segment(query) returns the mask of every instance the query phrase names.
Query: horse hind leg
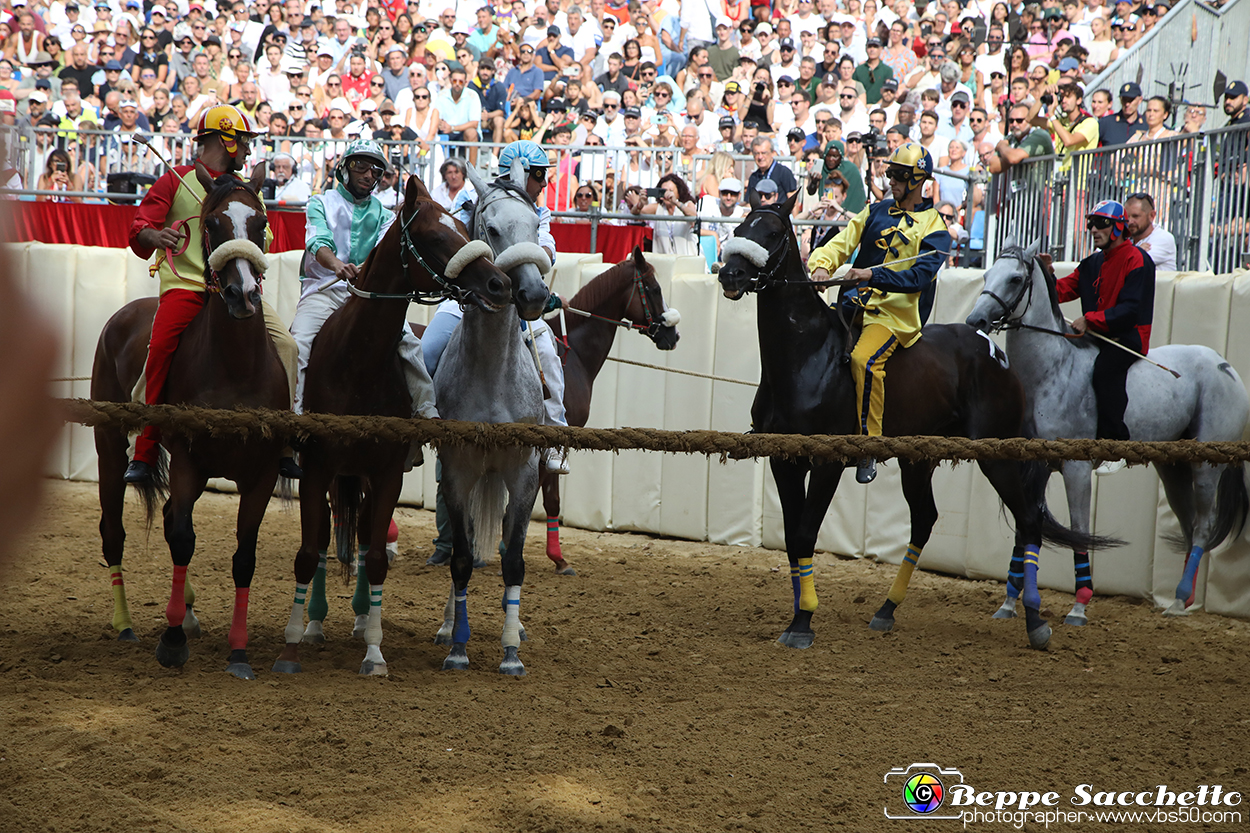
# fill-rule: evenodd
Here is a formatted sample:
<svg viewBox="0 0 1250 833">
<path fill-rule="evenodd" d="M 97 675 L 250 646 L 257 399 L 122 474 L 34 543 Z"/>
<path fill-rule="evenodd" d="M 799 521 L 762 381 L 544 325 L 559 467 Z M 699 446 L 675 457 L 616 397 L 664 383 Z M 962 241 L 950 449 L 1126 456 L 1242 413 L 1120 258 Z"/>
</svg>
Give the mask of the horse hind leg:
<svg viewBox="0 0 1250 833">
<path fill-rule="evenodd" d="M 240 679 L 253 680 L 255 675 L 248 658 L 247 650 L 249 637 L 247 624 L 251 583 L 255 574 L 257 541 L 261 524 L 278 476 L 278 468 L 276 459 L 245 488 L 241 485 L 241 495 L 237 521 L 237 547 L 232 560 L 232 570 L 235 587 L 235 600 L 228 640 L 231 651 L 227 672 Z"/>
<path fill-rule="evenodd" d="M 554 563 L 556 574 L 566 576 L 576 576 L 576 572 L 563 556 L 560 540 L 560 478 L 557 474 L 544 470 L 540 473 L 544 507 L 547 517 L 546 555 Z"/>
<path fill-rule="evenodd" d="M 838 484 L 843 468 L 842 464 L 824 464 L 810 468 L 810 481 L 804 491 L 804 482 L 809 466 L 772 458 L 770 463 L 783 510 L 783 517 L 794 601 L 794 615 L 790 624 L 776 641 L 783 646 L 800 649 L 810 648 L 816 636 L 810 622 L 819 603 L 814 582 L 813 552 L 819 529 Z"/>
<path fill-rule="evenodd" d="M 1079 533 L 1088 534 L 1091 530 L 1090 513 L 1092 465 L 1089 461 L 1066 461 L 1063 465 L 1063 475 L 1068 506 L 1070 528 Z M 1093 597 L 1092 566 L 1088 550 L 1073 549 L 1075 602 L 1065 618 L 1065 624 L 1072 626 L 1085 626 L 1088 622 L 1087 607 Z"/>
<path fill-rule="evenodd" d="M 125 437 L 110 429 L 95 428 L 99 478 L 98 489 L 101 512 L 99 527 L 102 544 L 102 553 L 108 568 L 113 604 L 112 626 L 118 633 L 118 642 L 137 642 L 125 589 L 122 566 L 126 536 L 123 521 L 125 490 L 123 475 L 127 462 Z"/>
<path fill-rule="evenodd" d="M 182 460 L 183 466 L 171 466 L 171 496 L 164 509 L 165 537 L 170 550 L 173 567 L 170 598 L 166 608 L 167 627 L 157 644 L 156 657 L 161 665 L 168 668 L 181 667 L 189 658 L 189 650 L 183 624 L 186 614 L 186 584 L 187 570 L 194 551 L 196 538 L 193 525 L 192 512 L 194 504 L 206 484 L 206 479 L 182 470 L 190 464 Z"/>
<path fill-rule="evenodd" d="M 383 637 L 381 610 L 384 585 L 389 569 L 389 559 L 386 550 L 387 536 L 394 508 L 398 500 L 402 484 L 402 470 L 372 479 L 373 488 L 370 497 L 369 549 L 362 561 L 360 572 L 368 577 L 369 605 L 363 637 L 366 647 L 366 654 L 359 671 L 361 676 L 388 676 L 388 667 L 380 647 Z"/>
<path fill-rule="evenodd" d="M 869 623 L 870 629 L 880 632 L 890 632 L 894 625 L 894 611 L 905 598 L 910 580 L 922 551 L 930 536 L 938 515 L 932 492 L 932 479 L 933 467 L 928 463 L 901 462 L 902 489 L 909 506 L 911 519 L 911 541 L 884 603 Z"/>
<path fill-rule="evenodd" d="M 1041 547 L 1042 511 L 1046 478 L 1044 468 L 1027 471 L 1019 463 L 1011 461 L 982 461 L 979 466 L 1012 515 L 1016 528 L 1016 545 L 1022 549 L 1023 571 L 1020 597 L 1025 607 L 1026 630 L 1030 646 L 1038 650 L 1047 649 L 1053 630 L 1040 612 L 1041 602 L 1037 582 L 1038 559 Z"/>
<path fill-rule="evenodd" d="M 1012 619 L 1018 616 L 1017 607 L 1018 599 L 1023 588 L 1024 568 L 1024 548 L 1017 544 L 1013 549 L 1009 568 L 1005 599 L 1001 607 L 993 614 L 992 619 Z"/>
<path fill-rule="evenodd" d="M 504 657 L 498 669 L 501 674 L 520 677 L 527 672 L 519 656 L 520 642 L 526 638 L 519 616 L 521 587 L 523 583 L 525 570 L 523 550 L 528 523 L 528 507 L 533 505 L 533 494 L 537 487 L 538 474 L 526 468 L 510 480 L 509 500 L 504 519 L 504 531 L 507 546 L 502 561 L 503 576 L 505 587 L 503 602 L 505 619 L 501 637 Z"/>
</svg>

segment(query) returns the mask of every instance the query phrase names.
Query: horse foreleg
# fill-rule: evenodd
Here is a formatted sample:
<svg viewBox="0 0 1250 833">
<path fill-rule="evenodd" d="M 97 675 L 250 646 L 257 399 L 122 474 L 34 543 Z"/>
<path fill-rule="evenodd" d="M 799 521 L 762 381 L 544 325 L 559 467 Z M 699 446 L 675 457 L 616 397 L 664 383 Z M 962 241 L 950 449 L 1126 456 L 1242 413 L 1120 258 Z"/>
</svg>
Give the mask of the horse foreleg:
<svg viewBox="0 0 1250 833">
<path fill-rule="evenodd" d="M 304 457 L 304 477 L 302 481 L 302 499 L 300 503 L 301 543 L 294 560 L 295 592 L 289 620 L 284 631 L 284 646 L 272 669 L 276 673 L 298 673 L 302 670 L 299 654 L 299 645 L 317 623 L 317 633 L 321 632 L 320 622 L 326 614 L 321 610 L 321 619 L 314 619 L 318 580 L 320 585 L 321 604 L 324 609 L 324 585 L 327 550 L 329 539 L 329 506 L 326 500 L 327 477 L 320 460 L 315 454 L 306 453 Z M 313 600 L 308 603 L 310 620 L 308 632 L 304 631 L 304 615 L 310 582 L 314 590 Z"/>
<path fill-rule="evenodd" d="M 563 557 L 560 542 L 560 476 L 544 469 L 540 475 L 544 509 L 547 517 L 546 555 L 553 561 L 557 575 L 575 576 L 576 572 Z"/>
<path fill-rule="evenodd" d="M 506 547 L 501 564 L 505 589 L 503 603 L 505 618 L 501 639 L 504 656 L 499 668 L 500 673 L 519 677 L 527 673 L 519 656 L 520 642 L 527 638 L 519 617 L 521 587 L 524 580 L 525 569 L 523 550 L 533 498 L 539 484 L 539 474 L 532 462 L 516 471 L 507 483 L 509 498 L 504 517 L 504 528 Z"/>
<path fill-rule="evenodd" d="M 103 556 L 108 567 L 113 601 L 112 627 L 118 632 L 118 641 L 137 642 L 125 590 L 122 568 L 125 538 L 123 515 L 126 486 L 122 478 L 127 462 L 125 437 L 110 429 L 96 428 L 95 434 L 98 462 L 98 490 L 101 509 L 100 529 Z"/>
<path fill-rule="evenodd" d="M 368 608 L 363 636 L 366 646 L 366 654 L 359 671 L 362 676 L 386 676 L 388 671 L 385 659 L 380 649 L 383 636 L 381 610 L 384 583 L 389 569 L 389 559 L 385 548 L 392 514 L 402 488 L 402 469 L 382 476 L 371 478 L 372 487 L 367 505 L 370 511 L 368 518 L 369 545 L 359 572 L 368 578 Z"/>
<path fill-rule="evenodd" d="M 1178 471 L 1171 477 L 1164 479 L 1165 491 L 1184 532 L 1190 547 L 1186 555 L 1181 577 L 1177 586 L 1173 603 L 1164 611 L 1165 615 L 1184 616 L 1195 601 L 1198 572 L 1215 524 L 1216 497 L 1221 470 L 1204 464 L 1191 467 L 1177 465 Z"/>
<path fill-rule="evenodd" d="M 448 638 L 452 647 L 442 666 L 442 670 L 466 670 L 469 665 L 467 654 L 467 643 L 471 635 L 467 612 L 467 586 L 473 570 L 473 545 L 468 526 L 467 499 L 468 488 L 452 475 L 450 466 L 443 469 L 443 482 L 452 536 L 452 553 L 450 561 L 450 571 L 452 579 L 452 590 L 448 605 L 452 610 L 452 626 Z M 498 530 L 477 530 L 477 534 L 495 535 Z"/>
<path fill-rule="evenodd" d="M 232 560 L 232 570 L 235 587 L 235 600 L 228 640 L 231 651 L 227 672 L 241 679 L 252 680 L 255 676 L 247 656 L 248 636 L 247 623 L 251 582 L 255 573 L 257 540 L 260 526 L 277 478 L 277 455 L 273 454 L 274 459 L 268 470 L 263 473 L 248 487 L 242 489 L 236 531 L 237 547 Z"/>
<path fill-rule="evenodd" d="M 301 641 L 308 644 L 322 644 L 326 641 L 324 631 L 324 622 L 328 612 L 328 603 L 326 593 L 326 577 L 327 559 L 330 542 L 330 517 L 329 504 L 323 489 L 319 497 L 310 496 L 304 499 L 310 501 L 317 500 L 320 513 L 320 520 L 316 535 L 318 562 L 312 578 L 307 608 L 308 624 L 303 634 Z M 308 484 L 308 476 L 306 472 L 303 483 Z M 302 493 L 309 487 L 305 486 Z"/>
<path fill-rule="evenodd" d="M 1069 513 L 1069 525 L 1072 530 L 1087 535 L 1091 531 L 1090 514 L 1092 464 L 1087 461 L 1066 461 L 1063 466 L 1063 476 Z M 1075 603 L 1065 619 L 1065 625 L 1082 626 L 1088 623 L 1087 607 L 1093 596 L 1092 567 L 1088 552 L 1073 550 L 1075 580 Z"/>
<path fill-rule="evenodd" d="M 164 535 L 170 550 L 173 569 L 170 595 L 166 610 L 167 626 L 157 645 L 156 654 L 159 663 L 165 667 L 181 667 L 189 658 L 187 638 L 182 626 L 186 615 L 186 601 L 185 590 L 187 570 L 195 548 L 195 536 L 192 517 L 194 504 L 205 487 L 207 478 L 191 471 L 191 465 L 184 455 L 175 454 L 170 467 L 170 497 L 164 507 Z"/>
<path fill-rule="evenodd" d="M 811 619 L 819 603 L 814 585 L 813 554 L 819 529 L 839 481 L 843 468 L 842 464 L 825 464 L 814 466 L 771 458 L 770 462 L 782 508 L 794 603 L 794 616 L 791 623 L 778 639 L 781 645 L 802 649 L 810 647 L 815 642 Z M 805 489 L 804 479 L 810 469 L 810 482 Z"/>
<path fill-rule="evenodd" d="M 894 627 L 894 611 L 905 599 L 911 577 L 938 517 L 938 512 L 933 498 L 932 485 L 933 466 L 926 462 L 917 463 L 900 461 L 903 494 L 909 506 L 911 523 L 911 541 L 884 603 L 869 623 L 871 629 L 881 632 L 888 632 Z"/>
</svg>

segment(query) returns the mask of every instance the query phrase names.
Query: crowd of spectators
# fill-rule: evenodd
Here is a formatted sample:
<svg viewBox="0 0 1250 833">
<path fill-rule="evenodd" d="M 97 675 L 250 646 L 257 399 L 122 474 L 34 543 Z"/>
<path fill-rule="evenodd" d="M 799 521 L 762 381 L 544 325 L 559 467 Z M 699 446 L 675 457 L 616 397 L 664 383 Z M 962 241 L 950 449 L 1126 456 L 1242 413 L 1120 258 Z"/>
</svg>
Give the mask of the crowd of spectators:
<svg viewBox="0 0 1250 833">
<path fill-rule="evenodd" d="M 644 215 L 730 215 L 752 195 L 801 193 L 794 213 L 804 218 L 843 219 L 889 193 L 882 156 L 908 138 L 927 147 L 939 169 L 929 196 L 949 206 L 952 223 L 967 225 L 984 199 L 980 175 L 1001 172 L 1034 156 L 1056 154 L 1062 167 L 1074 151 L 1212 128 L 1201 105 L 1175 113 L 1172 102 L 1129 83 L 1116 90 L 1087 90 L 1084 84 L 1169 14 L 1167 3 L 1095 0 L 945 0 L 512 0 L 484 6 L 481 0 L 81 0 L 2 0 L 12 6 L 0 12 L 0 122 L 57 129 L 56 136 L 31 136 L 41 188 L 84 192 L 159 170 L 155 156 L 127 140 L 136 130 L 168 134 L 156 148 L 185 160 L 198 115 L 218 102 L 232 102 L 255 120 L 277 198 L 297 203 L 333 184 L 332 171 L 343 143 L 361 134 L 394 142 L 389 183 L 417 172 L 454 194 L 465 186 L 460 165 L 447 164 L 449 144 L 532 139 L 553 147 L 548 206 L 557 211 L 597 206 Z M 727 225 L 709 221 L 687 235 L 665 233 L 675 250 L 719 245 Z M 1246 84 L 1234 81 L 1221 100 L 1229 123 L 1248 121 Z M 468 159 L 489 170 L 496 154 L 472 146 Z M 111 134 L 93 143 L 77 132 L 95 128 Z M 1 186 L 23 173 L 6 166 Z M 755 162 L 744 167 L 733 156 L 750 155 Z"/>
</svg>

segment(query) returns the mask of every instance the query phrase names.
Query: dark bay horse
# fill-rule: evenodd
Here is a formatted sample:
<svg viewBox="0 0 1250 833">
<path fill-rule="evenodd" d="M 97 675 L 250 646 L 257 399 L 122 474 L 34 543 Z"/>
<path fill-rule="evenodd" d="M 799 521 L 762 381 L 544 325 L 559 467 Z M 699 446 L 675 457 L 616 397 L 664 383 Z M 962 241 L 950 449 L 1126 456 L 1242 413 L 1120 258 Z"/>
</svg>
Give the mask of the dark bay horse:
<svg viewBox="0 0 1250 833">
<path fill-rule="evenodd" d="M 667 306 L 651 265 L 647 263 L 640 248 L 635 247 L 632 256 L 592 279 L 567 301 L 569 307 L 591 313 L 594 317 L 567 314 L 551 322 L 564 365 L 565 383 L 564 402 L 568 424 L 583 428 L 588 421 L 594 381 L 611 351 L 617 330 L 626 325 L 644 334 L 662 351 L 673 350 L 679 340 L 677 311 Z M 562 555 L 559 537 L 560 513 L 560 476 L 543 468 L 541 472 L 541 486 L 547 519 L 547 555 L 555 564 L 558 573 L 571 569 Z M 563 324 L 567 324 L 567 336 L 564 332 Z"/>
<path fill-rule="evenodd" d="M 756 291 L 762 378 L 751 413 L 755 430 L 766 433 L 859 434 L 854 384 L 849 365 L 853 334 L 807 279 L 789 218 L 794 197 L 787 204 L 757 208 L 738 226 L 719 276 L 725 296 L 734 300 Z M 1021 436 L 1026 399 L 1020 381 L 1009 368 L 1004 354 L 986 337 L 967 325 L 928 325 L 919 341 L 891 358 L 884 419 L 885 433 L 892 436 L 927 435 L 998 438 Z M 769 459 L 781 503 L 794 600 L 794 619 L 778 641 L 791 647 L 806 648 L 813 643 L 812 615 L 818 605 L 811 566 L 817 534 L 846 464 L 839 461 Z M 1016 546 L 1026 554 L 1025 595 L 1028 638 L 1034 649 L 1048 646 L 1051 628 L 1041 616 L 1036 581 L 1037 556 L 1043 538 L 1062 546 L 1099 544 L 1058 525 L 1045 506 L 1044 489 L 1049 470 L 1043 464 L 984 460 L 978 464 L 1014 518 Z M 911 543 L 887 599 L 869 624 L 874 630 L 887 631 L 893 627 L 895 607 L 903 601 L 910 576 L 938 517 L 931 484 L 934 463 L 899 460 L 903 492 L 910 508 Z"/>
<path fill-rule="evenodd" d="M 196 164 L 195 175 L 207 194 L 202 209 L 203 240 L 199 241 L 207 264 L 208 301 L 182 334 L 164 391 L 166 402 L 211 408 L 260 407 L 282 410 L 290 408 L 289 384 L 260 312 L 260 282 L 265 266 L 266 211 L 258 193 L 266 173 L 262 162 L 246 182 L 226 175 L 214 181 L 202 165 Z M 229 642 L 231 650 L 228 672 L 247 680 L 254 676 L 246 655 L 248 597 L 260 524 L 277 480 L 282 438 L 184 437 L 164 432 L 163 444 L 169 451 L 168 481 L 163 470 L 153 483 L 140 489 L 151 517 L 159 497 L 169 493 L 163 510 L 165 535 L 174 565 L 174 577 L 166 613 L 168 625 L 157 646 L 157 660 L 166 667 L 183 666 L 189 657 L 184 621 L 188 618 L 186 571 L 195 549 L 192 509 L 210 477 L 225 477 L 236 482 L 240 496 L 233 573 L 236 592 Z M 150 298 L 128 303 L 106 323 L 97 344 L 91 390 L 93 400 L 127 402 L 142 373 L 157 300 Z M 124 433 L 98 427 L 95 432 L 99 471 L 103 549 L 114 587 L 114 624 L 123 639 L 134 639 L 120 568 L 126 534 L 122 523 L 128 443 Z"/>
<path fill-rule="evenodd" d="M 355 296 L 326 320 L 314 343 L 305 378 L 304 404 L 307 412 L 411 417 L 412 405 L 396 346 L 410 300 L 431 302 L 451 295 L 472 306 L 494 313 L 512 301 L 509 277 L 493 265 L 487 244 L 469 241 L 465 228 L 431 198 L 418 177 L 411 177 L 398 218 L 363 265 Z M 360 674 L 386 676 L 387 666 L 381 651 L 381 596 L 389 565 L 385 547 L 388 527 L 400 493 L 408 444 L 368 438 L 308 441 L 302 452 L 301 509 L 301 544 L 295 559 L 296 593 L 282 651 L 272 670 L 292 674 L 301 671 L 298 649 L 304 632 L 303 619 L 309 584 L 321 574 L 320 599 L 308 604 L 310 619 L 325 618 L 324 568 L 329 539 L 329 509 L 325 496 L 336 477 L 337 544 L 339 559 L 349 564 L 357 555 L 357 540 L 363 554 L 353 608 L 362 620 L 366 652 Z M 362 480 L 369 496 L 362 504 Z"/>
</svg>

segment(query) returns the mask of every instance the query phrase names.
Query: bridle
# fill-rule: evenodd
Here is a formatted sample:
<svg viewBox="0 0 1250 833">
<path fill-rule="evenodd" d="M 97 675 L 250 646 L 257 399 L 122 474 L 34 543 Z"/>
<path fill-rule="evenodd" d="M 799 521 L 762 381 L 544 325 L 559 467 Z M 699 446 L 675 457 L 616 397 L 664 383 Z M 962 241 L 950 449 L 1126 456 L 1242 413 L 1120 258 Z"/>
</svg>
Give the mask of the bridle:
<svg viewBox="0 0 1250 833">
<path fill-rule="evenodd" d="M 453 283 L 447 279 L 443 272 L 433 267 L 421 254 L 415 244 L 413 236 L 412 224 L 420 214 L 426 202 L 419 199 L 411 215 L 405 220 L 403 207 L 400 208 L 397 219 L 400 226 L 400 264 L 406 278 L 410 272 L 410 258 L 423 268 L 442 289 L 435 291 L 414 290 L 408 293 L 383 293 L 361 290 L 348 281 L 343 281 L 350 292 L 357 297 L 373 300 L 403 300 L 424 305 L 436 305 L 449 298 L 463 303 L 470 298 L 470 291 Z"/>
<path fill-rule="evenodd" d="M 199 217 L 201 229 L 201 245 L 206 265 L 204 279 L 206 290 L 210 293 L 219 294 L 224 290 L 219 271 L 211 266 L 214 253 L 223 246 L 238 242 L 246 243 L 247 247 L 257 253 L 255 257 L 249 256 L 250 252 L 240 255 L 249 261 L 256 270 L 256 281 L 262 293 L 265 268 L 256 258 L 263 258 L 263 249 L 247 238 L 236 238 L 224 242 L 216 248 L 210 250 L 208 228 L 205 222 L 205 210 L 201 201 L 201 213 Z M 217 200 L 214 211 L 227 202 L 230 195 L 237 191 L 245 192 L 268 222 L 265 206 L 253 190 L 241 180 L 236 180 Z M 170 250 L 166 249 L 167 261 L 175 275 L 179 277 L 171 257 L 184 253 L 189 243 L 189 236 L 184 232 L 188 222 L 184 220 L 174 223 L 173 228 L 183 227 L 184 244 L 171 255 Z"/>
<path fill-rule="evenodd" d="M 744 292 L 756 292 L 776 286 L 789 285 L 800 285 L 821 288 L 857 285 L 857 281 L 841 278 L 832 278 L 821 281 L 813 281 L 805 277 L 800 280 L 792 280 L 778 277 L 778 273 L 783 270 L 789 255 L 789 235 L 783 233 L 781 248 L 777 250 L 765 249 L 767 255 L 765 262 L 771 265 L 766 268 L 757 266 L 757 274 L 749 280 Z M 736 236 L 730 239 L 750 239 Z M 773 207 L 769 206 L 762 210 L 769 210 Z M 770 211 L 780 217 L 779 213 Z"/>
<path fill-rule="evenodd" d="M 1023 323 L 1023 319 L 1030 308 L 1033 300 L 1033 287 L 1034 283 L 1030 270 L 1029 278 L 1010 304 L 998 295 L 988 289 L 983 289 L 980 294 L 990 297 L 999 305 L 1003 312 L 1001 317 L 990 321 L 991 333 L 1010 330 L 1029 330 L 1069 338 L 1080 338 L 1078 334 Z M 1035 261 L 1041 266 L 1048 279 L 1054 279 L 1045 263 L 1037 260 L 1036 256 L 1032 259 L 1027 258 L 1022 250 L 1015 249 L 1000 252 L 1000 257 L 1018 260 L 1028 271 Z M 1013 316 L 1017 307 L 1024 300 L 1024 309 Z"/>
</svg>

